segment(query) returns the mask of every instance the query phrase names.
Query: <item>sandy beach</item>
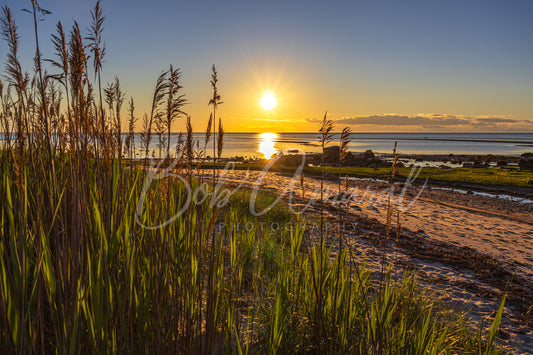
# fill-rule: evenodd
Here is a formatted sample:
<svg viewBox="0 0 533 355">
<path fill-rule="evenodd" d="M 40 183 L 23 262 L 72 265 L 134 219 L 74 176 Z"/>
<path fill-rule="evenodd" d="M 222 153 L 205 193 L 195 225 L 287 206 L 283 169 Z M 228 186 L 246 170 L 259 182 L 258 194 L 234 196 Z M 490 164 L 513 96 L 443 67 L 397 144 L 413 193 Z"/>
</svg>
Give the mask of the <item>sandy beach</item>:
<svg viewBox="0 0 533 355">
<path fill-rule="evenodd" d="M 408 185 L 404 192 L 404 206 L 411 204 L 408 209 L 400 213 L 401 233 L 396 241 L 396 212 L 390 238 L 383 242 L 387 212 L 387 183 L 369 180 L 351 180 L 348 185 L 357 197 L 344 205 L 345 235 L 347 243 L 351 243 L 359 256 L 358 261 L 365 260 L 368 266 L 379 272 L 384 261 L 393 263 L 395 268 L 413 270 L 421 284 L 443 301 L 458 310 L 467 311 L 472 320 L 478 321 L 488 317 L 496 310 L 503 295 L 508 293 L 500 334 L 513 353 L 528 353 L 533 345 L 533 218 L 532 192 L 528 189 L 517 189 L 513 191 L 508 188 L 463 186 L 459 192 L 437 186 L 427 186 L 423 191 L 420 185 Z M 299 180 L 294 187 L 293 203 L 301 210 L 311 199 L 319 197 L 312 191 L 320 185 L 319 178 L 306 176 L 303 183 L 305 193 L 302 198 L 302 190 Z M 260 189 L 273 191 L 279 195 L 290 183 L 292 176 L 278 173 L 267 173 L 262 179 Z M 247 187 L 253 187 L 260 175 L 259 171 L 232 171 L 227 177 L 226 186 L 230 189 L 242 183 Z M 337 222 L 336 201 L 331 197 L 325 207 L 329 222 L 332 227 Z M 336 192 L 339 184 L 333 176 L 328 175 L 329 180 L 324 182 L 324 188 Z M 316 218 L 319 208 L 318 203 L 306 210 L 305 217 Z M 503 199 L 494 196 L 502 193 L 518 196 L 515 200 Z M 402 183 L 397 183 L 393 197 L 402 195 Z M 310 231 L 310 240 L 318 237 L 316 229 Z M 331 236 L 329 241 L 334 244 L 339 240 Z M 210 172 L 204 172 L 204 177 L 209 176 Z M 486 320 L 485 325 L 490 327 L 490 322 Z"/>
</svg>

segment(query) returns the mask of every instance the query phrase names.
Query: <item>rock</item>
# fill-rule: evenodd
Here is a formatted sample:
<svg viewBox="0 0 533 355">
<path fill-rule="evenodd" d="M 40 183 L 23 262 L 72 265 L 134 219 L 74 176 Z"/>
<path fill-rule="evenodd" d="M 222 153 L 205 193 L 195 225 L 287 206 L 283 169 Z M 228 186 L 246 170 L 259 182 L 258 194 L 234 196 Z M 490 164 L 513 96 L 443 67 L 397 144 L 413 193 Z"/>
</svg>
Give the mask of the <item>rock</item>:
<svg viewBox="0 0 533 355">
<path fill-rule="evenodd" d="M 339 161 L 340 147 L 338 146 L 329 146 L 331 147 L 326 147 L 324 150 L 324 162 L 328 164 L 337 164 Z"/>
<path fill-rule="evenodd" d="M 465 163 L 467 162 L 463 163 L 462 167 L 465 168 L 472 168 L 473 166 L 473 164 L 471 163 Z"/>
<path fill-rule="evenodd" d="M 321 164 L 321 154 L 316 154 L 310 154 L 306 156 L 306 164 L 317 166 Z"/>
<path fill-rule="evenodd" d="M 507 166 L 507 161 L 505 160 L 500 160 L 497 162 L 497 166 Z"/>
<path fill-rule="evenodd" d="M 376 160 L 375 157 L 375 156 L 372 150 L 368 150 L 362 153 L 356 154 L 355 153 L 354 158 L 357 160 L 361 160 L 367 162 L 372 162 Z"/>
<path fill-rule="evenodd" d="M 480 160 L 475 160 L 472 166 L 472 168 L 482 168 L 486 166 L 479 161 Z"/>
<path fill-rule="evenodd" d="M 520 170 L 524 170 L 533 171 L 533 153 L 526 153 L 522 154 L 520 159 L 518 163 L 518 165 L 520 168 Z"/>
<path fill-rule="evenodd" d="M 485 156 L 485 161 L 487 162 L 491 162 L 497 159 L 493 156 L 495 155 L 489 154 Z"/>
<path fill-rule="evenodd" d="M 375 160 L 375 156 L 372 150 L 366 150 L 363 154 L 363 158 L 367 161 L 373 161 Z"/>
<path fill-rule="evenodd" d="M 439 168 L 442 169 L 450 169 L 452 168 L 446 165 L 440 165 Z"/>
<path fill-rule="evenodd" d="M 381 167 L 390 166 L 390 164 L 382 161 L 376 158 L 372 150 L 368 150 L 362 153 L 353 154 L 349 151 L 343 164 L 347 166 L 370 167 L 373 163 L 376 166 Z"/>
<path fill-rule="evenodd" d="M 302 155 L 295 154 L 291 154 L 289 155 L 284 155 L 279 158 L 278 163 L 285 166 L 291 166 L 295 167 L 299 166 L 302 162 Z"/>
</svg>

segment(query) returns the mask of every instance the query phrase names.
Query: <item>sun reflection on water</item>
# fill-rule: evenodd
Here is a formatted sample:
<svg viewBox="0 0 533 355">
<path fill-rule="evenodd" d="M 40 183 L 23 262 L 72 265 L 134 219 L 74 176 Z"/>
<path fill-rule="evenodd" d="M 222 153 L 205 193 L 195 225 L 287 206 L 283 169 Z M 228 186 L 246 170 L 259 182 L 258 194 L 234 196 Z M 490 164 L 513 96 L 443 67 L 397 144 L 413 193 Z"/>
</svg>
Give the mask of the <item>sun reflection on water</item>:
<svg viewBox="0 0 533 355">
<path fill-rule="evenodd" d="M 279 151 L 275 147 L 275 141 L 278 137 L 278 135 L 274 133 L 263 133 L 259 135 L 259 146 L 258 151 L 264 155 L 265 159 L 269 159 L 275 154 Z"/>
</svg>

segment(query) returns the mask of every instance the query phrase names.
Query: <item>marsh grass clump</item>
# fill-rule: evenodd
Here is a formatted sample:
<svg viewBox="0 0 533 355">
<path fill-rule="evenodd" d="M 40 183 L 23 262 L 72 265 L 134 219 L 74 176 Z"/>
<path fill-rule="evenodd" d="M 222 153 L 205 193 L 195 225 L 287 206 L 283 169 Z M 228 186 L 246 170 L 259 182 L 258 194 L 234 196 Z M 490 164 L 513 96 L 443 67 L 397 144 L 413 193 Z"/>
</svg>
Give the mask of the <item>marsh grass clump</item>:
<svg viewBox="0 0 533 355">
<path fill-rule="evenodd" d="M 60 22 L 52 39 L 55 58 L 40 62 L 32 77 L 24 71 L 19 60 L 19 39 L 14 17 L 7 5 L 2 8 L 0 28 L 8 50 L 0 90 L 0 122 L 5 139 L 0 147 L 0 349 L 6 353 L 231 353 L 343 352 L 364 353 L 452 353 L 493 351 L 501 309 L 486 339 L 474 336 L 465 326 L 462 318 L 451 316 L 418 289 L 413 277 L 405 273 L 397 284 L 391 282 L 390 269 L 378 288 L 372 272 L 344 245 L 335 253 L 325 242 L 307 245 L 308 231 L 282 202 L 259 219 L 248 213 L 249 189 L 236 192 L 222 208 L 208 200 L 214 196 L 214 183 L 194 174 L 193 165 L 206 159 L 207 144 L 213 139 L 213 159 L 222 157 L 224 130 L 217 111 L 221 101 L 216 68 L 212 66 L 212 113 L 205 132 L 205 147 L 195 142 L 190 116 L 185 113 L 179 70 L 172 66 L 157 77 L 149 112 L 137 114 L 130 98 L 126 140 L 122 140 L 124 92 L 117 77 L 103 90 L 101 84 L 103 58 L 106 50 L 103 39 L 103 11 L 98 0 L 92 15 L 92 23 L 86 37 L 77 22 L 67 31 Z M 166 159 L 169 155 L 171 123 L 183 118 L 188 132 L 178 138 L 175 162 L 149 166 L 152 135 L 157 134 Z M 135 157 L 134 132 L 138 118 L 142 116 L 141 149 L 144 161 L 137 164 L 121 160 L 124 151 Z M 258 208 L 267 208 L 277 197 L 263 190 L 257 200 Z M 332 123 L 324 116 L 322 135 L 323 149 L 331 139 Z M 199 198 L 189 200 L 189 189 L 199 192 Z M 40 66 L 47 63 L 51 66 L 49 74 Z M 293 228 L 282 228 L 289 222 Z"/>
</svg>

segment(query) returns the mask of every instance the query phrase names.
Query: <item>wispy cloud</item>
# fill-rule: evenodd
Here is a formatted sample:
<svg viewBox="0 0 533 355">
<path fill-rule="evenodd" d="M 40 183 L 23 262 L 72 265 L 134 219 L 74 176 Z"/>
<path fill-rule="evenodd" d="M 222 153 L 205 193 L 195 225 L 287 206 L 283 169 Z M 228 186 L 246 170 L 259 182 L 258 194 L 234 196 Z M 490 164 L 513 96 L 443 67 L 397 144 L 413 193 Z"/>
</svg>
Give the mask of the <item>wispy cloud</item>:
<svg viewBox="0 0 533 355">
<path fill-rule="evenodd" d="M 279 119 L 275 118 L 271 119 L 263 118 L 253 118 L 252 121 L 256 121 L 273 122 L 290 122 L 301 121 L 303 120 L 299 120 L 283 119 Z"/>
<path fill-rule="evenodd" d="M 514 123 L 521 122 L 518 120 L 506 118 L 490 117 L 488 118 L 477 118 L 476 121 L 478 122 L 497 123 Z M 533 121 L 529 120 L 525 121 L 521 121 L 524 122 L 530 123 L 533 122 Z"/>
<path fill-rule="evenodd" d="M 338 118 L 333 120 L 335 124 L 372 126 L 406 126 L 424 128 L 460 128 L 471 129 L 500 128 L 504 130 L 515 129 L 519 127 L 524 127 L 529 130 L 533 130 L 533 120 L 519 120 L 503 116 L 466 116 L 460 115 L 432 113 L 430 114 L 422 113 L 413 116 L 394 114 L 383 114 L 367 116 L 355 116 Z M 320 119 L 306 119 L 311 123 L 318 123 Z"/>
</svg>

